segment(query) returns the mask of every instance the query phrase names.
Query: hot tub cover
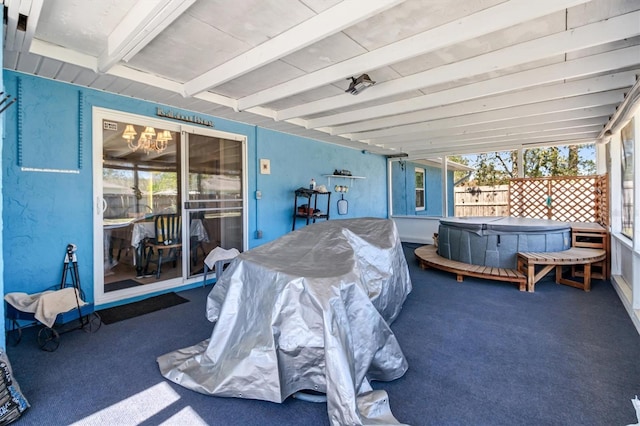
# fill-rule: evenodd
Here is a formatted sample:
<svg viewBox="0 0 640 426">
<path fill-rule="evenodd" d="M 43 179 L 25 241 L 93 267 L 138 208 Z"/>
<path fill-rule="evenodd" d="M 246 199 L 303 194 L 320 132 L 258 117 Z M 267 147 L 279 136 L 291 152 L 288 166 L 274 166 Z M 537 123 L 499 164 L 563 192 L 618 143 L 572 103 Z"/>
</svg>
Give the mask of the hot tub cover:
<svg viewBox="0 0 640 426">
<path fill-rule="evenodd" d="M 196 345 L 160 356 L 158 362 L 162 375 L 175 383 L 205 394 L 280 402 L 299 391 L 309 390 L 326 393 L 329 421 L 335 425 L 398 424 L 389 409 L 385 391 L 373 391 L 367 380 L 393 380 L 402 376 L 408 368 L 407 362 L 389 325 L 398 315 L 412 287 L 406 262 L 394 222 L 386 219 L 363 218 L 326 221 L 290 233 L 272 242 L 240 254 L 221 275 L 207 299 L 207 319 L 216 323 L 210 338 Z"/>
<path fill-rule="evenodd" d="M 545 233 L 551 231 L 570 230 L 571 227 L 569 223 L 559 221 L 543 219 L 519 217 L 509 217 L 499 216 L 495 217 L 477 216 L 470 216 L 468 217 L 458 217 L 443 219 L 439 220 L 441 224 L 463 229 L 481 235 L 490 235 L 510 233 Z"/>
</svg>

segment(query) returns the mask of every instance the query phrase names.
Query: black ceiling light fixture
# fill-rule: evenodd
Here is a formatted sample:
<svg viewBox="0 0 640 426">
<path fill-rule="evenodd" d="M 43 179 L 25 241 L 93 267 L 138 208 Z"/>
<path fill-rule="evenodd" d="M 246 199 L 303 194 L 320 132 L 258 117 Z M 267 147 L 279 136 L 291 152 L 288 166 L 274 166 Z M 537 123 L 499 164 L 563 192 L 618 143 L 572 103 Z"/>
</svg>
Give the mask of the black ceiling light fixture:
<svg viewBox="0 0 640 426">
<path fill-rule="evenodd" d="M 368 87 L 374 85 L 375 81 L 371 80 L 368 74 L 363 74 L 356 78 L 352 77 L 346 80 L 351 80 L 349 87 L 345 92 L 349 93 L 353 95 L 357 95 Z"/>
</svg>

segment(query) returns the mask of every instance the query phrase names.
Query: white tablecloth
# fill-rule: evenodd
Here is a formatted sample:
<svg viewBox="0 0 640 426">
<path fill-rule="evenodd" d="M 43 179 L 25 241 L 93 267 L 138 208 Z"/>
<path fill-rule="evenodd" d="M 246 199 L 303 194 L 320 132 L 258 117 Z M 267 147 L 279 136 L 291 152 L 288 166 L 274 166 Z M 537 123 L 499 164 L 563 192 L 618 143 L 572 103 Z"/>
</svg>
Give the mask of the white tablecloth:
<svg viewBox="0 0 640 426">
<path fill-rule="evenodd" d="M 131 243 L 131 247 L 138 248 L 140 244 L 145 238 L 155 238 L 154 222 L 137 222 L 133 224 Z M 190 228 L 190 237 L 196 237 L 197 241 L 205 242 L 209 241 L 208 235 L 201 219 L 195 219 L 191 221 Z"/>
</svg>

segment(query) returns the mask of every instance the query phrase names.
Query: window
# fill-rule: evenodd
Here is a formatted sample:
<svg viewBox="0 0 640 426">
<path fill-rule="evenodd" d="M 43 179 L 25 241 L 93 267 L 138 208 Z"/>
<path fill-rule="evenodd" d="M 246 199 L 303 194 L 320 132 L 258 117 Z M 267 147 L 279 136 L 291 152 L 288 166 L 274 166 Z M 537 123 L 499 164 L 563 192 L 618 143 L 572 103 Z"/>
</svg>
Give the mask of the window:
<svg viewBox="0 0 640 426">
<path fill-rule="evenodd" d="M 421 168 L 415 168 L 415 201 L 416 211 L 425 211 L 425 169 Z"/>
<path fill-rule="evenodd" d="M 633 238 L 633 230 L 634 200 L 633 196 L 634 188 L 634 120 L 632 119 L 621 131 L 621 155 L 622 177 L 621 181 L 622 185 L 622 233 L 629 238 Z"/>
</svg>

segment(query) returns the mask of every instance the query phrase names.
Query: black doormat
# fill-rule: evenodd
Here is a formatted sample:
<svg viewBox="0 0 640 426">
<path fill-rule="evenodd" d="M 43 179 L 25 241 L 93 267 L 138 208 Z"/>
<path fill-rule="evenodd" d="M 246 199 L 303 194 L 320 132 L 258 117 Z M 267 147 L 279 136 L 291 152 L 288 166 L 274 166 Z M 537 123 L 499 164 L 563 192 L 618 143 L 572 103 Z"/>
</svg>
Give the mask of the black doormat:
<svg viewBox="0 0 640 426">
<path fill-rule="evenodd" d="M 105 287 L 105 293 L 108 292 L 120 290 L 140 285 L 144 285 L 139 282 L 132 279 L 123 280 L 105 284 L 104 289 Z"/>
<path fill-rule="evenodd" d="M 98 312 L 104 324 L 110 324 L 160 310 L 187 302 L 188 300 L 174 293 L 167 293 L 136 302 L 116 307 L 99 310 Z"/>
</svg>

